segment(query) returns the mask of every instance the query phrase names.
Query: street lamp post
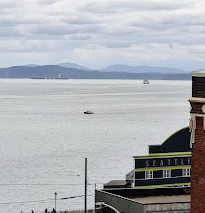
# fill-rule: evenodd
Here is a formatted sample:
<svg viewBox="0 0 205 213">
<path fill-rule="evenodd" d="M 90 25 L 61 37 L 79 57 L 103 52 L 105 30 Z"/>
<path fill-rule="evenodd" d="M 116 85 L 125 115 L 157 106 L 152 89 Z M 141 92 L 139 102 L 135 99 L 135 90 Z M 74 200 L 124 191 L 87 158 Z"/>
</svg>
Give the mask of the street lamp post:
<svg viewBox="0 0 205 213">
<path fill-rule="evenodd" d="M 87 213 L 87 158 L 85 158 L 85 208 L 84 213 Z"/>
<path fill-rule="evenodd" d="M 57 194 L 57 192 L 55 192 L 55 210 L 57 213 L 56 206 Z"/>
</svg>

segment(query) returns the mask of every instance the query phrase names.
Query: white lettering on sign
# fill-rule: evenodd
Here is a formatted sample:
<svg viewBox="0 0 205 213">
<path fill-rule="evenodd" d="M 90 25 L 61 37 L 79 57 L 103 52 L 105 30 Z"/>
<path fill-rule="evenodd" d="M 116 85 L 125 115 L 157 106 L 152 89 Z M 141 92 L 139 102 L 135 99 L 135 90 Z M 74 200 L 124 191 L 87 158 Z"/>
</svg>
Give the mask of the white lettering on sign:
<svg viewBox="0 0 205 213">
<path fill-rule="evenodd" d="M 172 210 L 170 211 L 176 210 L 174 211 L 179 210 L 189 210 L 190 208 L 190 203 L 170 203 L 168 204 L 152 204 L 147 206 L 147 211 L 165 211 Z"/>
<path fill-rule="evenodd" d="M 158 161 L 154 159 L 155 160 L 151 159 L 153 160 L 146 160 L 145 163 L 145 167 L 157 167 L 172 166 L 178 166 L 191 165 L 191 158 L 182 159 L 178 159 L 174 158 L 175 159 L 164 159 L 158 160 Z"/>
</svg>

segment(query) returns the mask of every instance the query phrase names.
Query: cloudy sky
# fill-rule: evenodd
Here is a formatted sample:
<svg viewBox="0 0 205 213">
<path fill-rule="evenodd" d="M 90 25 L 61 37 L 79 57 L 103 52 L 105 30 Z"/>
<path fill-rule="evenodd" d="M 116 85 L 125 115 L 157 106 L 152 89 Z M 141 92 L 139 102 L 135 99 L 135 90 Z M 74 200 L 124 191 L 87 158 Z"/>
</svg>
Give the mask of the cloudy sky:
<svg viewBox="0 0 205 213">
<path fill-rule="evenodd" d="M 144 65 L 176 67 L 188 70 L 205 69 L 205 0 L 19 0 L 0 0 L 0 67 L 4 67 L 34 63 L 35 64 L 55 64 L 63 62 L 71 62 L 98 69 L 113 64 Z"/>
</svg>

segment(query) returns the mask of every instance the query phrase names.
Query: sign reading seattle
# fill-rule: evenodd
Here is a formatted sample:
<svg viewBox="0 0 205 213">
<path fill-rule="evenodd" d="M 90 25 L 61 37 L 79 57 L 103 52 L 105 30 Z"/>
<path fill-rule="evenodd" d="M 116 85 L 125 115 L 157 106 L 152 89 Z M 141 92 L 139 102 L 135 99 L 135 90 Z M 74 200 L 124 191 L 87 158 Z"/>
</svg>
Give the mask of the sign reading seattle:
<svg viewBox="0 0 205 213">
<path fill-rule="evenodd" d="M 190 157 L 186 156 L 188 157 L 174 157 L 162 158 L 148 158 L 144 159 L 138 158 L 135 159 L 135 169 L 141 168 L 145 168 L 162 167 L 179 166 L 187 166 L 191 165 L 191 157 L 189 156 Z"/>
</svg>

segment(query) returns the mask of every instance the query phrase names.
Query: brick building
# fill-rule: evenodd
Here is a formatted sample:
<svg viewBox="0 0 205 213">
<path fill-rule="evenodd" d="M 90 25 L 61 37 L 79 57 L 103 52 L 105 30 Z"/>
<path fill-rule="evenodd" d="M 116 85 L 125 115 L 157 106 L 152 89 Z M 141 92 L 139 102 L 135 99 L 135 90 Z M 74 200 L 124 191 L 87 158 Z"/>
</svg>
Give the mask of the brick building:
<svg viewBox="0 0 205 213">
<path fill-rule="evenodd" d="M 191 165 L 192 169 L 191 184 L 191 213 L 201 213 L 205 212 L 205 130 L 205 91 L 205 71 L 198 72 L 192 72 L 192 98 L 189 99 L 191 106 L 191 112 L 190 110 L 191 118 L 191 140 L 192 154 Z"/>
</svg>

